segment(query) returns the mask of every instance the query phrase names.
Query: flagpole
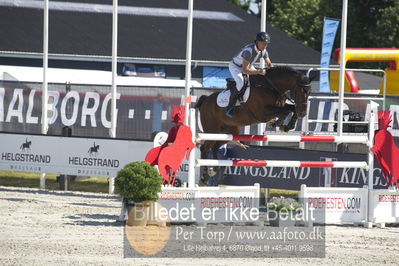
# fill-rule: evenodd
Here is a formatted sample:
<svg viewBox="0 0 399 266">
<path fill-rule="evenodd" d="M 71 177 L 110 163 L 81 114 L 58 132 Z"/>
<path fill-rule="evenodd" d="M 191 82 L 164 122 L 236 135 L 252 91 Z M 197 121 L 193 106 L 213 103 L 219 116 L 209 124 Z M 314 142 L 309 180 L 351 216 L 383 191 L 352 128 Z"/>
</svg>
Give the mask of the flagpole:
<svg viewBox="0 0 399 266">
<path fill-rule="evenodd" d="M 338 111 L 337 132 L 338 136 L 342 136 L 343 132 L 343 103 L 344 93 L 345 71 L 345 66 L 346 58 L 345 60 L 346 52 L 346 43 L 347 21 L 347 12 L 348 2 L 347 0 L 343 0 L 342 14 L 341 27 L 341 41 L 340 60 L 340 64 L 339 87 L 339 96 Z"/>
<path fill-rule="evenodd" d="M 260 31 L 262 32 L 266 32 L 266 16 L 267 0 L 262 0 L 261 7 L 261 18 Z M 265 133 L 266 125 L 265 123 L 259 123 L 257 127 L 257 131 L 258 135 L 261 135 Z M 265 68 L 265 64 L 264 60 L 260 60 L 260 68 Z M 263 146 L 263 141 L 256 142 L 259 146 Z"/>
<path fill-rule="evenodd" d="M 47 134 L 48 128 L 48 117 L 47 113 L 48 105 L 48 82 L 47 78 L 48 62 L 48 26 L 49 20 L 48 18 L 49 14 L 49 10 L 48 6 L 49 4 L 49 0 L 44 0 L 43 29 L 43 71 L 42 94 L 42 108 L 41 131 L 42 134 Z M 46 174 L 41 172 L 40 181 L 40 188 L 45 189 Z"/>
<path fill-rule="evenodd" d="M 190 83 L 191 81 L 191 68 L 192 46 L 192 35 L 193 13 L 193 1 L 195 0 L 189 0 L 188 5 L 187 29 L 186 51 L 185 82 L 185 98 L 190 97 L 191 93 Z M 186 100 L 185 103 L 185 125 L 189 126 L 188 118 L 189 116 L 190 100 Z"/>
<path fill-rule="evenodd" d="M 112 88 L 111 111 L 111 125 L 110 134 L 111 138 L 116 138 L 117 114 L 116 106 L 117 90 L 117 55 L 118 33 L 118 0 L 113 0 L 113 11 L 112 34 Z M 109 194 L 114 194 L 114 177 L 109 177 Z"/>
</svg>

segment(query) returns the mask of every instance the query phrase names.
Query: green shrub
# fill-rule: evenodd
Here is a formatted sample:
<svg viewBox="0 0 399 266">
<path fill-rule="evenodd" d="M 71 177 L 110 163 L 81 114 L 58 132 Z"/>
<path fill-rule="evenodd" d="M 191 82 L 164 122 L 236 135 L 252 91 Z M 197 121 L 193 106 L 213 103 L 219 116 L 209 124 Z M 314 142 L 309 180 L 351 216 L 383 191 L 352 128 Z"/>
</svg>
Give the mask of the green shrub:
<svg viewBox="0 0 399 266">
<path fill-rule="evenodd" d="M 283 210 L 288 211 L 297 211 L 301 209 L 302 207 L 302 205 L 296 200 L 292 198 L 277 197 L 273 197 L 267 204 L 268 209 L 271 210 L 279 211 Z"/>
<path fill-rule="evenodd" d="M 158 197 L 157 193 L 161 191 L 162 178 L 156 169 L 151 166 L 146 162 L 133 162 L 126 165 L 117 173 L 117 177 L 115 179 L 115 186 L 118 192 L 124 199 L 131 200 L 135 202 L 151 201 L 155 201 Z"/>
</svg>

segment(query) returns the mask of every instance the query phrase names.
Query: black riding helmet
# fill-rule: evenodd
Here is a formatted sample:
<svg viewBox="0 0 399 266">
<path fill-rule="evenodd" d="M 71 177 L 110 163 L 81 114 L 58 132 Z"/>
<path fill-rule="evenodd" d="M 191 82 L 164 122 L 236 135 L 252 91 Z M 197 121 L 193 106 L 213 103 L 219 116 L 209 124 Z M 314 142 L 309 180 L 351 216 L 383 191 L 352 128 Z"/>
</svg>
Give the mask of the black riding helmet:
<svg viewBox="0 0 399 266">
<path fill-rule="evenodd" d="M 265 32 L 259 32 L 256 36 L 255 42 L 256 41 L 261 41 L 266 43 L 270 43 L 271 41 L 271 39 L 269 35 Z"/>
</svg>

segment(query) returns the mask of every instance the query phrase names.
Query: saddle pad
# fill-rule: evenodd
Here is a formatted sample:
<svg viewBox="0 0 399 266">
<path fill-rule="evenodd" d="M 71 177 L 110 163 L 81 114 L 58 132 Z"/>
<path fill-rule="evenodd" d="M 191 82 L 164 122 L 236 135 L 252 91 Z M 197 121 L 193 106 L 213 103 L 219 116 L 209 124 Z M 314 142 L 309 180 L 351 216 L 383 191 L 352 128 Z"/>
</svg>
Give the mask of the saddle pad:
<svg viewBox="0 0 399 266">
<path fill-rule="evenodd" d="M 225 89 L 218 94 L 217 99 L 217 105 L 220 107 L 227 107 L 229 103 L 230 94 L 231 94 L 230 90 L 226 89 Z M 250 92 L 250 87 L 248 87 L 245 92 L 243 96 L 243 102 L 245 102 L 248 100 Z M 235 105 L 236 106 L 240 105 L 238 99 Z"/>
</svg>

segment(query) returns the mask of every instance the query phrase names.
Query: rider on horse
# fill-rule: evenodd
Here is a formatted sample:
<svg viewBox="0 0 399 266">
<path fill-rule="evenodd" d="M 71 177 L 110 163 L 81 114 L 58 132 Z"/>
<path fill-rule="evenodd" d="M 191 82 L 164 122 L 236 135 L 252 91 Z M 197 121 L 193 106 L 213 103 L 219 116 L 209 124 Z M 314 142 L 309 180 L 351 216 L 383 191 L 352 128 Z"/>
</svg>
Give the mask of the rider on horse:
<svg viewBox="0 0 399 266">
<path fill-rule="evenodd" d="M 265 32 L 259 32 L 256 36 L 255 42 L 247 45 L 230 61 L 229 65 L 229 69 L 232 76 L 237 86 L 230 86 L 231 93 L 228 106 L 226 112 L 227 116 L 231 117 L 234 106 L 237 100 L 239 94 L 241 90 L 244 86 L 244 74 L 249 75 L 257 75 L 255 74 L 265 75 L 266 71 L 265 69 L 260 69 L 258 70 L 252 65 L 262 57 L 269 68 L 273 66 L 266 49 L 271 40 L 270 36 Z"/>
</svg>

